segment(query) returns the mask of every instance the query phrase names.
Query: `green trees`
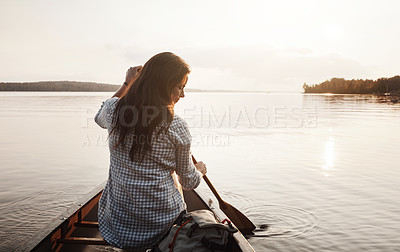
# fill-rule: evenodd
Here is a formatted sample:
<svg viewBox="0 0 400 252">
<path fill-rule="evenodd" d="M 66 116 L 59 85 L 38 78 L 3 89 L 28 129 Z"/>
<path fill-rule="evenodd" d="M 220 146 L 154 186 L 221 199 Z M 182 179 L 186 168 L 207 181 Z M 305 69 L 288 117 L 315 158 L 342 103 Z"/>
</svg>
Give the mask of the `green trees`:
<svg viewBox="0 0 400 252">
<path fill-rule="evenodd" d="M 375 94 L 392 93 L 396 93 L 400 92 L 400 76 L 397 75 L 391 78 L 381 78 L 377 80 L 364 80 L 360 79 L 354 80 L 346 80 L 342 78 L 333 78 L 319 84 L 308 85 L 304 82 L 303 87 L 305 93 L 324 93 L 347 94 Z"/>
</svg>

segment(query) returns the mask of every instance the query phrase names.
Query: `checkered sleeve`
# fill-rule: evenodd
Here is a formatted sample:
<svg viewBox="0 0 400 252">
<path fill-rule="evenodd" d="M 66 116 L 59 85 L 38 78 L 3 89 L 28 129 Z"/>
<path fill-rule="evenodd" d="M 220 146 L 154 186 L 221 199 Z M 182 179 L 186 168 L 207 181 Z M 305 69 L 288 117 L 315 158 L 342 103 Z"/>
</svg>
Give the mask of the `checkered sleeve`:
<svg viewBox="0 0 400 252">
<path fill-rule="evenodd" d="M 94 119 L 97 124 L 101 127 L 105 129 L 109 128 L 112 118 L 112 113 L 111 106 L 115 105 L 116 102 L 118 98 L 110 98 L 103 102 L 99 110 L 95 116 Z"/>
<path fill-rule="evenodd" d="M 185 190 L 191 190 L 197 187 L 200 183 L 201 179 L 201 175 L 199 171 L 195 167 L 192 161 L 191 156 L 191 137 L 187 123 L 182 119 L 178 117 L 176 129 L 178 138 L 177 136 L 175 155 L 176 159 L 176 171 L 180 183 Z"/>
</svg>

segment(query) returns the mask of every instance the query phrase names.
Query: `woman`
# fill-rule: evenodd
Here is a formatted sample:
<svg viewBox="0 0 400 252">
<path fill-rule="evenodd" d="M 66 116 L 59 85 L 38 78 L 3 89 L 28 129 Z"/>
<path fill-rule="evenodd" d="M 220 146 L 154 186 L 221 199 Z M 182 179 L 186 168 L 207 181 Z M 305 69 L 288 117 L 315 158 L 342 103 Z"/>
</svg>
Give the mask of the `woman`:
<svg viewBox="0 0 400 252">
<path fill-rule="evenodd" d="M 142 67 L 130 68 L 127 72 L 126 81 L 113 97 L 104 102 L 95 117 L 96 123 L 103 128 L 107 128 L 109 133 L 110 165 L 109 176 L 102 196 L 99 203 L 99 226 L 101 234 L 107 242 L 116 247 L 131 249 L 140 251 L 153 246 L 164 236 L 177 218 L 186 208 L 181 194 L 175 185 L 171 175 L 175 171 L 184 190 L 189 190 L 195 188 L 199 185 L 201 178 L 206 172 L 205 164 L 199 161 L 195 166 L 191 160 L 191 138 L 187 123 L 181 118 L 174 114 L 174 106 L 184 95 L 184 88 L 188 79 L 189 67 L 181 58 L 171 53 L 167 52 L 155 55 Z"/>
</svg>

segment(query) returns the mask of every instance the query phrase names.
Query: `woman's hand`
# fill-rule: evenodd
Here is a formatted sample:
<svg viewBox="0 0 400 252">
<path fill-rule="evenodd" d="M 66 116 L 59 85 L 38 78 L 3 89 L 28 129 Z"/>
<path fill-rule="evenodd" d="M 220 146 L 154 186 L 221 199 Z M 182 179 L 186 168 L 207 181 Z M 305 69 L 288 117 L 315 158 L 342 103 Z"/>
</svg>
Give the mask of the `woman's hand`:
<svg viewBox="0 0 400 252">
<path fill-rule="evenodd" d="M 197 170 L 201 173 L 202 173 L 203 177 L 205 174 L 206 176 L 207 170 L 205 163 L 204 163 L 201 161 L 200 161 L 196 163 L 195 166 Z"/>
<path fill-rule="evenodd" d="M 125 79 L 125 83 L 128 83 L 126 84 L 131 85 L 133 81 L 138 75 L 140 72 L 142 68 L 142 66 L 134 66 L 136 67 L 131 67 L 127 70 Z"/>
<path fill-rule="evenodd" d="M 140 72 L 142 68 L 142 66 L 134 66 L 136 67 L 131 67 L 127 70 L 126 74 L 125 81 L 120 87 L 117 91 L 112 97 L 117 97 L 119 98 L 123 96 L 129 86 L 132 85 L 133 82 Z"/>
</svg>

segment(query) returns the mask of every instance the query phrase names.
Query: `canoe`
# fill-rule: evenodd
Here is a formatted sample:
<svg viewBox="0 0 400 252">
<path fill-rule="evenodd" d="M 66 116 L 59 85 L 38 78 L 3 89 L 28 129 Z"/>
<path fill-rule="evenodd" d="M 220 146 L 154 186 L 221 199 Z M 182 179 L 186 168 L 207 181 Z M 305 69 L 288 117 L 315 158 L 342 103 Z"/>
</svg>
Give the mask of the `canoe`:
<svg viewBox="0 0 400 252">
<path fill-rule="evenodd" d="M 19 247 L 14 251 L 31 251 L 35 252 L 50 251 L 84 251 L 88 252 L 105 251 L 120 251 L 112 247 L 102 238 L 98 228 L 97 211 L 98 203 L 105 185 L 104 183 L 90 193 L 83 199 L 75 204 L 58 217 L 43 228 L 25 243 Z M 211 199 L 195 189 L 190 191 L 184 191 L 184 196 L 188 211 L 203 209 L 209 209 L 214 213 L 218 220 L 222 220 L 227 218 L 225 215 Z M 233 236 L 234 238 L 231 245 L 233 252 L 240 251 L 246 252 L 255 251 L 239 230 Z"/>
</svg>

